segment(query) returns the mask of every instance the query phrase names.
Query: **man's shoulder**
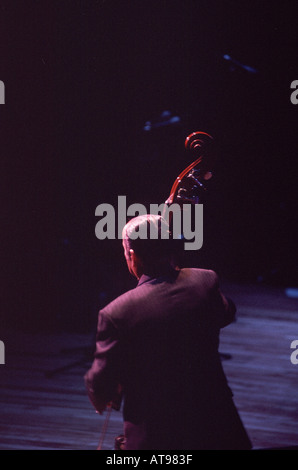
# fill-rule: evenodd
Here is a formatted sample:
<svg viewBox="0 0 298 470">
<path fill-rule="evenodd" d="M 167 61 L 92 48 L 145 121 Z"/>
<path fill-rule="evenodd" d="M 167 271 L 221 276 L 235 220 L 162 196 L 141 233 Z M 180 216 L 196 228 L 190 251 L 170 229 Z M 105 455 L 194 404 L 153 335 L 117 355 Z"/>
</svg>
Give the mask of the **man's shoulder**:
<svg viewBox="0 0 298 470">
<path fill-rule="evenodd" d="M 152 279 L 148 282 L 141 284 L 117 297 L 107 305 L 100 311 L 101 315 L 111 321 L 115 326 L 120 327 L 127 323 L 130 323 L 136 317 L 140 316 L 147 306 L 148 302 L 152 301 L 152 296 L 160 299 L 166 298 L 168 290 L 177 286 L 179 291 L 183 292 L 187 292 L 194 289 L 198 291 L 208 291 L 218 285 L 218 275 L 212 270 L 197 268 L 181 268 L 179 272 L 178 276 L 174 277 L 174 286 L 171 282 L 168 286 L 166 281 L 156 282 Z"/>
<path fill-rule="evenodd" d="M 210 269 L 194 268 L 182 268 L 180 271 L 182 277 L 183 277 L 206 283 L 215 284 L 219 283 L 218 282 L 218 276 L 216 272 Z"/>
<path fill-rule="evenodd" d="M 117 297 L 104 307 L 100 312 L 100 314 L 108 318 L 114 322 L 126 316 L 126 313 L 135 309 L 136 304 L 142 295 L 143 290 L 141 285 L 129 290 Z"/>
</svg>

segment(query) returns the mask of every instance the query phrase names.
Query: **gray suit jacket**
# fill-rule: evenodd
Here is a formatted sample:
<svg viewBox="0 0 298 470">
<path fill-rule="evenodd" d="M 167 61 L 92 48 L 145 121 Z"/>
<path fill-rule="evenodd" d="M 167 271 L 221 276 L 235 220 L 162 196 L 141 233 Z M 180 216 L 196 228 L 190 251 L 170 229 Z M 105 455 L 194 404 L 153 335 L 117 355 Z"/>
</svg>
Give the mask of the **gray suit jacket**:
<svg viewBox="0 0 298 470">
<path fill-rule="evenodd" d="M 96 348 L 93 364 L 84 377 L 89 397 L 95 408 L 101 412 L 109 401 L 116 401 L 120 390 L 123 401 L 124 430 L 126 439 L 126 449 L 235 449 L 250 448 L 250 443 L 232 400 L 232 394 L 224 374 L 218 350 L 220 329 L 234 321 L 236 309 L 233 302 L 224 297 L 219 288 L 218 277 L 213 271 L 187 268 L 179 270 L 172 270 L 154 277 L 143 275 L 136 287 L 116 299 L 99 312 Z"/>
</svg>

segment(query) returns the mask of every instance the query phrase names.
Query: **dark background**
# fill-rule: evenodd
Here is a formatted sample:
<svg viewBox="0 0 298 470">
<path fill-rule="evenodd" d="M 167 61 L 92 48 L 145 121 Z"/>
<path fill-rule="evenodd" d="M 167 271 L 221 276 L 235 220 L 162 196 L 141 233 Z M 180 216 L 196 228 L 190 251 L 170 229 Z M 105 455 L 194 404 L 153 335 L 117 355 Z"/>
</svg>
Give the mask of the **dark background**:
<svg viewBox="0 0 298 470">
<path fill-rule="evenodd" d="M 190 264 L 215 269 L 221 277 L 232 281 L 262 283 L 278 286 L 297 286 L 297 133 L 298 107 L 290 103 L 291 82 L 298 79 L 297 18 L 297 1 L 112 1 L 12 1 L 0 1 L 0 79 L 4 81 L 6 103 L 1 108 L 1 190 L 2 213 L 1 248 L 1 324 L 29 330 L 88 331 L 93 328 L 98 308 L 135 284 L 126 269 L 120 240 L 98 241 L 95 236 L 95 207 L 102 203 L 116 203 L 118 195 L 126 195 L 129 203 L 164 202 L 177 175 L 187 164 L 184 148 L 185 136 L 194 131 L 207 131 L 215 138 L 219 151 L 219 159 L 204 208 L 204 243 L 202 250 L 194 254 Z M 142 130 L 146 121 L 157 118 L 165 109 L 182 118 L 179 126 L 165 127 L 149 132 Z M 259 72 L 254 74 L 223 60 L 224 53 Z"/>
</svg>

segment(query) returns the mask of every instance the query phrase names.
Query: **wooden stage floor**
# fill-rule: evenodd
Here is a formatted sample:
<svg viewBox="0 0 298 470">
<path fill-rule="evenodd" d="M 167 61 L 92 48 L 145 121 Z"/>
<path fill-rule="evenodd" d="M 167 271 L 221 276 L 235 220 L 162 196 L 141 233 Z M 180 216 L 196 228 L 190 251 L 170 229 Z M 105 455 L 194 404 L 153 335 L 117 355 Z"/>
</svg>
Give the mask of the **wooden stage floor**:
<svg viewBox="0 0 298 470">
<path fill-rule="evenodd" d="M 31 450 L 54 449 L 77 450 L 96 450 L 99 441 L 101 430 L 105 417 L 96 414 L 90 404 L 84 389 L 83 376 L 90 364 L 90 352 L 93 348 L 93 335 L 67 334 L 30 334 L 13 331 L 0 332 L 0 338 L 5 344 L 6 363 L 0 366 L 1 387 L 0 392 L 0 450 Z M 254 449 L 266 449 L 298 446 L 298 365 L 291 363 L 291 342 L 298 338 L 298 300 L 285 295 L 284 289 L 260 286 L 227 284 L 222 286 L 222 290 L 234 299 L 238 308 L 237 321 L 222 331 L 220 350 L 223 356 L 223 364 L 241 416 L 253 443 Z M 122 430 L 122 418 L 120 412 L 112 411 L 103 449 L 113 449 L 114 439 Z"/>
</svg>

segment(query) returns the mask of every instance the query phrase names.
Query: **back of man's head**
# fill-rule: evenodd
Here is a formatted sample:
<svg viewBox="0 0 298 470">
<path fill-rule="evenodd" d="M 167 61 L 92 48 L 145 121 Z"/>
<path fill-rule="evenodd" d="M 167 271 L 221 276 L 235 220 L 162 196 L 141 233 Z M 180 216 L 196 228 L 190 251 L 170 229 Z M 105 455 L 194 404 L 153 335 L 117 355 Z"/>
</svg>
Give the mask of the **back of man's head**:
<svg viewBox="0 0 298 470">
<path fill-rule="evenodd" d="M 169 226 L 166 220 L 159 215 L 149 214 L 136 217 L 130 220 L 125 226 L 122 233 L 123 243 L 126 255 L 129 255 L 129 250 L 133 250 L 137 256 L 141 259 L 144 267 L 149 269 L 153 269 L 170 264 L 171 258 L 171 246 Z"/>
</svg>

